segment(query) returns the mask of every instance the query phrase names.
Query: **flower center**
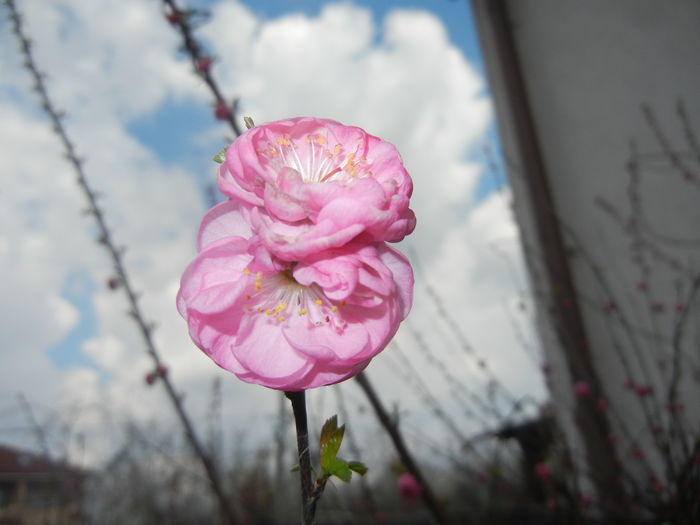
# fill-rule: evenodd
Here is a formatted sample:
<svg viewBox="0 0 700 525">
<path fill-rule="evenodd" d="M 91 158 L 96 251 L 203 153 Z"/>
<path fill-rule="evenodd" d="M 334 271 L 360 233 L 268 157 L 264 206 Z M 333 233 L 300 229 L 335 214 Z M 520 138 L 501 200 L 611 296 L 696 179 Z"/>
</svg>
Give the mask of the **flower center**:
<svg viewBox="0 0 700 525">
<path fill-rule="evenodd" d="M 311 325 L 318 326 L 329 325 L 340 334 L 346 325 L 339 314 L 340 308 L 346 305 L 344 301 L 334 302 L 328 299 L 318 285 L 314 284 L 307 286 L 300 284 L 294 278 L 290 267 L 274 274 L 265 275 L 260 272 L 254 274 L 246 268 L 243 273 L 248 279 L 248 288 L 245 298 L 248 303 L 247 311 L 256 315 L 265 315 L 279 324 L 288 323 L 290 316 L 306 317 Z"/>
<path fill-rule="evenodd" d="M 372 173 L 365 157 L 357 157 L 357 152 L 351 152 L 346 154 L 341 144 L 335 144 L 332 149 L 328 147 L 326 137 L 316 134 L 310 134 L 303 137 L 303 144 L 300 145 L 287 135 L 275 139 L 266 143 L 262 148 L 258 150 L 258 154 L 267 159 L 269 168 L 276 173 L 284 167 L 292 168 L 297 171 L 305 182 L 325 182 L 331 180 L 350 181 L 358 177 L 371 177 Z"/>
</svg>

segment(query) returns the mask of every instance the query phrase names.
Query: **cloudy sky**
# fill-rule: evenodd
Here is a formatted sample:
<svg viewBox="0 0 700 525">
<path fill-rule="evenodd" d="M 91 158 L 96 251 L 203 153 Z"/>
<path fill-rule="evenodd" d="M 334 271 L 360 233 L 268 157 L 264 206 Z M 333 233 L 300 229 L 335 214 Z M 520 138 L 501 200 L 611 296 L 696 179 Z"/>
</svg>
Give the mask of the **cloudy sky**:
<svg viewBox="0 0 700 525">
<path fill-rule="evenodd" d="M 414 310 L 392 345 L 367 368 L 387 404 L 398 404 L 408 433 L 434 436 L 443 431 L 412 383 L 411 366 L 444 404 L 464 436 L 477 432 L 485 425 L 452 390 L 440 364 L 472 392 L 484 397 L 488 378 L 477 358 L 517 396 L 543 397 L 524 287 L 525 279 L 503 174 L 484 165 L 483 147 L 492 143 L 493 117 L 466 2 L 437 1 L 325 2 L 226 0 L 188 3 L 210 8 L 212 18 L 196 32 L 216 60 L 213 72 L 228 97 L 241 97 L 241 115 L 251 115 L 257 123 L 298 115 L 326 117 L 360 127 L 397 145 L 415 182 L 413 205 L 420 226 L 400 247 L 410 255 L 418 276 Z M 157 322 L 156 343 L 197 422 L 203 425 L 213 378 L 221 380 L 226 432 L 271 434 L 269 416 L 277 411 L 278 393 L 241 382 L 216 367 L 194 347 L 173 304 L 181 271 L 194 256 L 194 233 L 210 199 L 206 193 L 216 174 L 211 157 L 224 146 L 231 133 L 212 118 L 210 94 L 178 50 L 179 40 L 155 0 L 18 0 L 39 66 L 48 76 L 48 87 L 56 105 L 67 113 L 66 126 L 83 157 L 90 182 L 103 196 L 101 202 L 117 243 L 127 246 L 126 262 L 148 318 Z M 84 214 L 85 200 L 39 105 L 11 34 L 5 10 L 0 21 L 0 153 L 2 172 L 0 191 L 0 308 L 4 347 L 0 352 L 0 440 L 36 447 L 17 396 L 23 394 L 51 433 L 60 426 L 89 436 L 80 461 L 98 460 L 120 438 L 99 433 L 107 424 L 118 431 L 123 420 L 168 421 L 171 411 L 158 387 L 146 387 L 143 376 L 151 369 L 120 292 L 107 289 L 112 265 L 96 240 L 96 228 Z M 360 391 L 351 383 L 343 386 L 357 431 L 375 429 Z M 335 395 L 327 387 L 310 393 L 312 424 L 335 413 Z M 476 358 L 463 350 L 455 325 L 471 344 Z"/>
</svg>

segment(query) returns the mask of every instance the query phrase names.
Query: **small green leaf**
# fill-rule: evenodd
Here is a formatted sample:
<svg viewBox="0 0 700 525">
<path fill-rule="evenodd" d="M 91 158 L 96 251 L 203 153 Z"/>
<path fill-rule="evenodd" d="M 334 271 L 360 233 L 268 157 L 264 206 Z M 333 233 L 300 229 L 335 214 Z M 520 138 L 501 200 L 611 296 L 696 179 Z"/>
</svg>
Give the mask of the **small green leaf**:
<svg viewBox="0 0 700 525">
<path fill-rule="evenodd" d="M 213 158 L 214 161 L 220 164 L 224 162 L 225 160 L 226 150 L 227 152 L 228 147 L 224 147 L 221 151 L 216 154 Z"/>
<path fill-rule="evenodd" d="M 300 466 L 301 465 L 297 464 L 291 468 L 290 471 L 291 472 L 296 472 L 300 471 Z"/>
<path fill-rule="evenodd" d="M 368 470 L 368 468 L 362 463 L 358 461 L 350 461 L 348 464 L 349 469 L 361 475 L 365 475 Z"/>
<path fill-rule="evenodd" d="M 243 119 L 247 129 L 250 129 L 254 127 L 255 125 L 252 118 L 248 116 L 245 116 Z"/>
<path fill-rule="evenodd" d="M 337 426 L 337 416 L 336 414 L 324 423 L 321 433 L 320 442 L 321 468 L 330 471 L 331 466 L 335 460 L 343 439 L 345 429 L 344 425 L 340 427 Z"/>
<path fill-rule="evenodd" d="M 328 466 L 327 471 L 328 473 L 337 477 L 345 482 L 349 482 L 352 476 L 352 472 L 350 468 L 348 463 L 343 460 L 337 458 Z"/>
</svg>

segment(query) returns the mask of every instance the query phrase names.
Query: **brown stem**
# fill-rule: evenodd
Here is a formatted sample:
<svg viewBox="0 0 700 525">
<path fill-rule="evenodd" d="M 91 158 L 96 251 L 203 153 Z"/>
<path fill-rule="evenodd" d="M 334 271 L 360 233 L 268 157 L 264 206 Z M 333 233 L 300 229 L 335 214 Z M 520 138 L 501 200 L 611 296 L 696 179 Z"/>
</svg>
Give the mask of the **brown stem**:
<svg viewBox="0 0 700 525">
<path fill-rule="evenodd" d="M 313 486 L 311 476 L 311 465 L 309 449 L 308 424 L 305 397 L 305 390 L 291 392 L 284 393 L 291 402 L 295 420 L 300 472 L 302 507 L 302 521 L 303 525 L 313 525 L 315 522 L 315 513 L 317 498 L 314 494 Z"/>
<path fill-rule="evenodd" d="M 406 468 L 416 479 L 422 487 L 422 497 L 426 506 L 437 523 L 442 524 L 446 523 L 443 512 L 426 480 L 423 475 L 408 449 L 398 428 L 395 424 L 382 404 L 379 398 L 364 372 L 361 372 L 354 377 L 362 389 L 367 396 L 369 401 L 373 408 L 378 419 L 389 435 L 403 464 Z"/>
</svg>

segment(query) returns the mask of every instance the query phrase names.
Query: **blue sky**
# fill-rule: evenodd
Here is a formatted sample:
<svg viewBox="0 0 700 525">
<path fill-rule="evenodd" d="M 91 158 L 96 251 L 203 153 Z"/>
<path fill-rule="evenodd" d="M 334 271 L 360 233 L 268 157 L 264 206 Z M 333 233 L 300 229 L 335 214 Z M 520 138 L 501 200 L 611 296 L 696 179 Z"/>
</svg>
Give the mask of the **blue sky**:
<svg viewBox="0 0 700 525">
<path fill-rule="evenodd" d="M 482 147 L 494 141 L 494 125 L 475 33 L 466 2 L 452 1 L 247 2 L 206 0 L 215 15 L 196 30 L 208 51 L 218 58 L 213 71 L 227 97 L 240 96 L 242 105 L 258 122 L 298 114 L 322 116 L 362 126 L 397 145 L 414 180 L 412 206 L 418 217 L 418 228 L 400 247 L 415 255 L 418 278 L 411 327 L 442 343 L 437 353 L 462 363 L 457 343 L 422 287 L 429 282 L 470 334 L 475 347 L 489 349 L 494 371 L 513 376 L 514 391 L 534 389 L 519 372 L 516 337 L 503 328 L 504 306 L 521 299 L 509 271 L 492 252 L 495 245 L 521 268 L 518 238 L 507 200 L 493 191 L 503 179 L 484 172 Z M 48 74 L 56 105 L 68 113 L 67 126 L 86 162 L 89 180 L 102 193 L 107 219 L 119 243 L 128 246 L 126 262 L 150 320 L 158 322 L 157 343 L 194 411 L 205 404 L 208 380 L 219 373 L 230 400 L 243 396 L 251 402 L 229 408 L 251 420 L 275 403 L 268 391 L 237 382 L 210 363 L 192 344 L 173 304 L 181 272 L 194 255 L 194 232 L 208 204 L 206 189 L 215 181 L 212 157 L 224 144 L 229 129 L 212 118 L 210 96 L 184 56 L 177 53 L 179 38 L 163 17 L 158 3 L 132 0 L 26 0 L 19 3 L 34 41 L 40 68 Z M 143 419 L 163 415 L 153 403 L 133 403 L 134 396 L 151 399 L 142 377 L 150 370 L 142 344 L 127 315 L 122 293 L 106 288 L 111 272 L 109 261 L 94 241 L 95 228 L 80 212 L 85 202 L 38 105 L 8 31 L 0 32 L 0 121 L 0 153 L 11 176 L 0 197 L 0 265 L 10 278 L 0 304 L 8 329 L 6 344 L 18 352 L 0 354 L 0 368 L 7 372 L 0 396 L 24 390 L 38 406 L 64 406 L 104 397 L 114 411 Z M 391 356 L 380 355 L 371 371 L 385 382 L 387 399 L 417 410 L 420 403 L 395 376 Z M 421 355 L 410 335 L 400 331 L 396 342 L 420 364 Z M 475 385 L 485 384 L 483 374 L 466 362 L 464 374 Z M 433 378 L 437 389 L 447 389 L 440 378 Z M 450 406 L 449 393 L 437 391 Z"/>
</svg>

